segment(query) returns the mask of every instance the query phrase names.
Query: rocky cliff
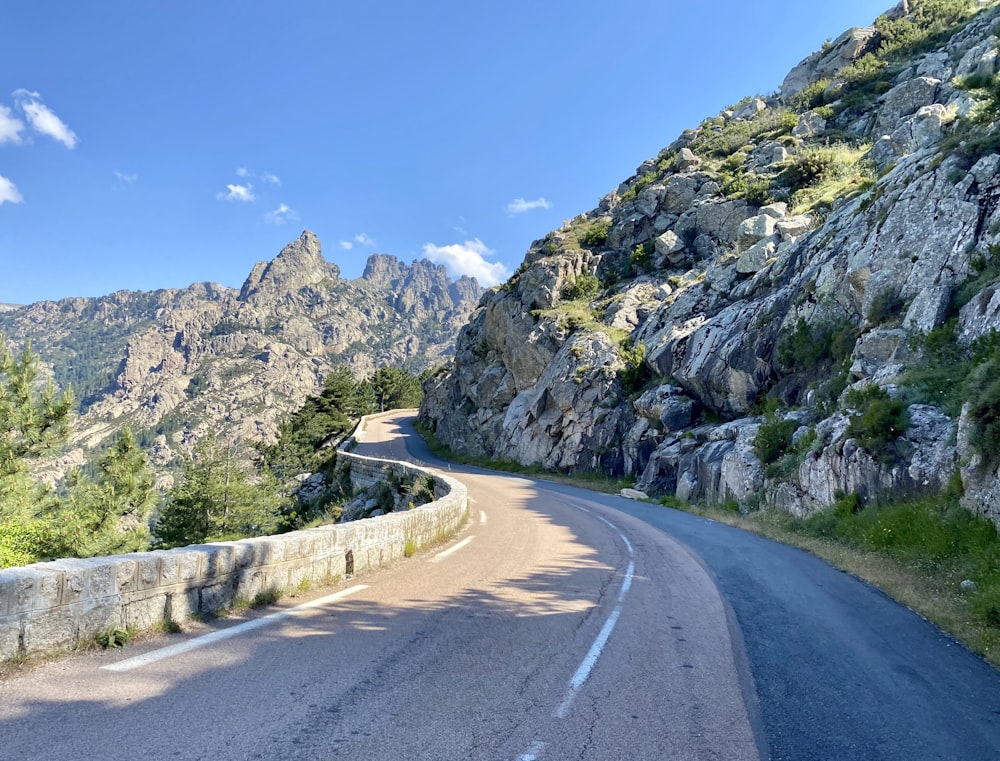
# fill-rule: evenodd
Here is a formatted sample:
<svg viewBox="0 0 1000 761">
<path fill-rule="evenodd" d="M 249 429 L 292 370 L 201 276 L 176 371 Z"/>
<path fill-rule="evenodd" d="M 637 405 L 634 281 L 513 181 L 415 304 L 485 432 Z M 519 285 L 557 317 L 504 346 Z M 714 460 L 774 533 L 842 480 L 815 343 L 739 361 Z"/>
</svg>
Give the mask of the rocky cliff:
<svg viewBox="0 0 1000 761">
<path fill-rule="evenodd" d="M 388 255 L 371 256 L 362 278 L 342 280 L 339 268 L 323 258 L 319 239 L 307 230 L 269 262 L 258 262 L 239 291 L 209 283 L 149 293 L 121 292 L 97 299 L 78 298 L 39 303 L 0 312 L 0 331 L 18 348 L 29 341 L 49 374 L 61 385 L 73 384 L 83 407 L 74 435 L 75 449 L 54 470 L 85 462 L 89 453 L 123 426 L 129 425 L 148 448 L 155 465 L 163 466 L 208 432 L 238 440 L 267 441 L 274 435 L 279 417 L 299 407 L 307 395 L 317 393 L 324 377 L 335 365 L 348 364 L 360 378 L 383 366 L 402 366 L 416 373 L 440 363 L 452 350 L 455 334 L 481 298 L 482 290 L 473 279 L 450 280 L 444 267 L 423 260 L 407 265 Z"/>
<path fill-rule="evenodd" d="M 531 246 L 511 281 L 487 294 L 458 337 L 454 362 L 428 381 L 421 417 L 441 441 L 459 451 L 567 471 L 595 470 L 636 476 L 638 488 L 687 500 L 736 501 L 745 507 L 767 503 L 803 515 L 829 506 L 842 491 L 868 498 L 939 490 L 961 478 L 967 505 L 1000 521 L 1000 351 L 994 333 L 1000 326 L 1000 149 L 997 11 L 992 4 L 910 0 L 867 27 L 850 30 L 798 65 L 774 95 L 748 98 L 682 135 L 591 209 Z"/>
</svg>

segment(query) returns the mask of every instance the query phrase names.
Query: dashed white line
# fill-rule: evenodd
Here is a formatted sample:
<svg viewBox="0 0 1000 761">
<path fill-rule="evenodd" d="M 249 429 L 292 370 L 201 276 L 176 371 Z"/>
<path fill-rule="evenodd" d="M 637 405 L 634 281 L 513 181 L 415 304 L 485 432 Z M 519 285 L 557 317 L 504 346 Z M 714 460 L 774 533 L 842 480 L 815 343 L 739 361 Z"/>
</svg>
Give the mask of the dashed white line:
<svg viewBox="0 0 1000 761">
<path fill-rule="evenodd" d="M 224 629 L 194 638 L 186 641 L 101 667 L 104 670 L 120 672 L 128 671 L 209 645 L 222 640 L 238 636 L 252 630 L 294 617 L 304 612 L 347 597 L 357 592 L 368 588 L 368 585 L 360 584 L 286 610 L 280 611 Z"/>
<path fill-rule="evenodd" d="M 439 553 L 432 558 L 431 558 L 429 562 L 434 562 L 445 558 L 467 546 L 476 537 L 472 536 L 469 536 L 451 547 Z"/>
</svg>

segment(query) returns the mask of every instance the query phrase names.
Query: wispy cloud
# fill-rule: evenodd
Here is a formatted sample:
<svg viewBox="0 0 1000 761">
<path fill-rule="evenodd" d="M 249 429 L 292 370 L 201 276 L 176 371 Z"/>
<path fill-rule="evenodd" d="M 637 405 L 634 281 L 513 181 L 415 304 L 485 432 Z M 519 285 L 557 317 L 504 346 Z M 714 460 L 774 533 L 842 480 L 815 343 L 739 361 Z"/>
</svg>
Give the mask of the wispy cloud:
<svg viewBox="0 0 1000 761">
<path fill-rule="evenodd" d="M 248 180 L 257 179 L 265 183 L 281 186 L 281 182 L 280 178 L 271 172 L 257 173 L 245 166 L 241 166 L 236 169 L 235 173 L 239 178 Z"/>
<path fill-rule="evenodd" d="M 231 201 L 250 202 L 254 201 L 256 197 L 253 192 L 253 186 L 249 183 L 245 185 L 235 184 L 227 184 L 227 191 L 216 193 L 216 199 L 224 201 Z"/>
<path fill-rule="evenodd" d="M 484 286 L 492 286 L 504 281 L 510 276 L 510 272 L 506 266 L 497 262 L 489 262 L 486 257 L 496 253 L 477 238 L 463 243 L 440 246 L 430 243 L 423 244 L 424 255 L 433 262 L 443 264 L 453 276 L 466 275 L 474 277 Z"/>
<path fill-rule="evenodd" d="M 23 202 L 23 198 L 14 183 L 5 177 L 0 176 L 0 206 L 4 203 L 12 203 L 17 204 Z"/>
<path fill-rule="evenodd" d="M 278 208 L 265 214 L 265 221 L 271 224 L 282 225 L 290 221 L 297 221 L 299 217 L 296 211 L 285 204 L 281 203 Z"/>
<path fill-rule="evenodd" d="M 78 142 L 78 136 L 50 108 L 43 103 L 39 93 L 23 89 L 17 89 L 13 94 L 16 106 L 24 115 L 32 129 L 39 133 L 49 136 L 61 143 L 68 149 L 74 148 Z"/>
<path fill-rule="evenodd" d="M 22 143 L 23 139 L 20 134 L 25 128 L 25 124 L 20 119 L 13 115 L 12 110 L 0 103 L 0 144 L 7 142 L 18 144 Z"/>
<path fill-rule="evenodd" d="M 355 235 L 353 240 L 360 245 L 373 248 L 377 245 L 375 240 L 370 236 L 365 233 L 360 233 Z"/>
<path fill-rule="evenodd" d="M 522 198 L 517 198 L 507 204 L 506 209 L 508 214 L 513 215 L 524 213 L 536 209 L 543 209 L 547 210 L 551 208 L 551 203 L 541 196 L 540 198 L 529 201 Z"/>
<path fill-rule="evenodd" d="M 351 241 L 345 240 L 340 240 L 339 243 L 340 247 L 344 250 L 349 251 L 353 249 L 354 245 Z"/>
<path fill-rule="evenodd" d="M 116 186 L 121 187 L 135 184 L 138 180 L 138 175 L 131 173 L 125 173 L 118 171 L 114 171 L 114 176 L 117 181 Z"/>
</svg>

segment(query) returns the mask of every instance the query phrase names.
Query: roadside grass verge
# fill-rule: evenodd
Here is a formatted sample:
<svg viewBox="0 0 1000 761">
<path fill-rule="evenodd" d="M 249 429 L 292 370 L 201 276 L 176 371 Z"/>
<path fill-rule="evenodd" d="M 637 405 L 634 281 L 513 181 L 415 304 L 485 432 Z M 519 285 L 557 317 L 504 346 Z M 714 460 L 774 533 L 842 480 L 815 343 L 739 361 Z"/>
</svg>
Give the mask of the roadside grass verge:
<svg viewBox="0 0 1000 761">
<path fill-rule="evenodd" d="M 670 499 L 666 505 L 691 512 L 806 550 L 838 568 L 877 587 L 977 653 L 993 665 L 1000 668 L 1000 538 L 993 523 L 960 507 L 954 494 L 863 507 L 849 494 L 828 510 L 804 519 L 771 510 L 741 514 L 724 506 L 682 506 Z"/>
</svg>

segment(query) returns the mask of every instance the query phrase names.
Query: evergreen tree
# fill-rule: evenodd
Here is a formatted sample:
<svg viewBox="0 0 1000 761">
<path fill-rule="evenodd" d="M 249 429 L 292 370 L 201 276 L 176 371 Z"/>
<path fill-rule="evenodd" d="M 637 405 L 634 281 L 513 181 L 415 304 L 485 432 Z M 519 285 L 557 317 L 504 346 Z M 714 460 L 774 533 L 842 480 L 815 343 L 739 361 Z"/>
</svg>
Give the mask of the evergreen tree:
<svg viewBox="0 0 1000 761">
<path fill-rule="evenodd" d="M 378 411 L 418 407 L 423 397 L 422 385 L 419 378 L 402 369 L 394 367 L 385 367 L 376 371 L 371 380 L 378 403 Z"/>
<path fill-rule="evenodd" d="M 58 507 L 56 540 L 60 544 L 52 548 L 51 554 L 62 556 L 93 556 L 145 550 L 149 542 L 149 518 L 156 496 L 153 477 L 145 454 L 139 447 L 130 429 L 124 429 L 115 443 L 103 454 L 98 463 L 97 481 L 85 481 L 76 473 L 72 479 L 68 502 Z"/>
<path fill-rule="evenodd" d="M 37 360 L 29 345 L 17 358 L 11 353 L 4 338 L 0 336 L 0 567 L 29 563 L 44 557 L 45 547 L 51 540 L 53 524 L 43 515 L 52 505 L 54 498 L 49 489 L 33 481 L 29 471 L 30 461 L 51 451 L 67 439 L 74 397 L 70 390 L 58 395 L 51 381 L 39 390 Z"/>
<path fill-rule="evenodd" d="M 256 474 L 234 445 L 221 446 L 218 442 L 207 439 L 197 445 L 191 456 L 185 458 L 182 476 L 179 482 L 168 494 L 155 526 L 156 544 L 161 547 L 172 547 L 209 541 L 218 541 L 272 533 L 278 528 L 283 501 L 273 477 L 268 473 Z"/>
</svg>

